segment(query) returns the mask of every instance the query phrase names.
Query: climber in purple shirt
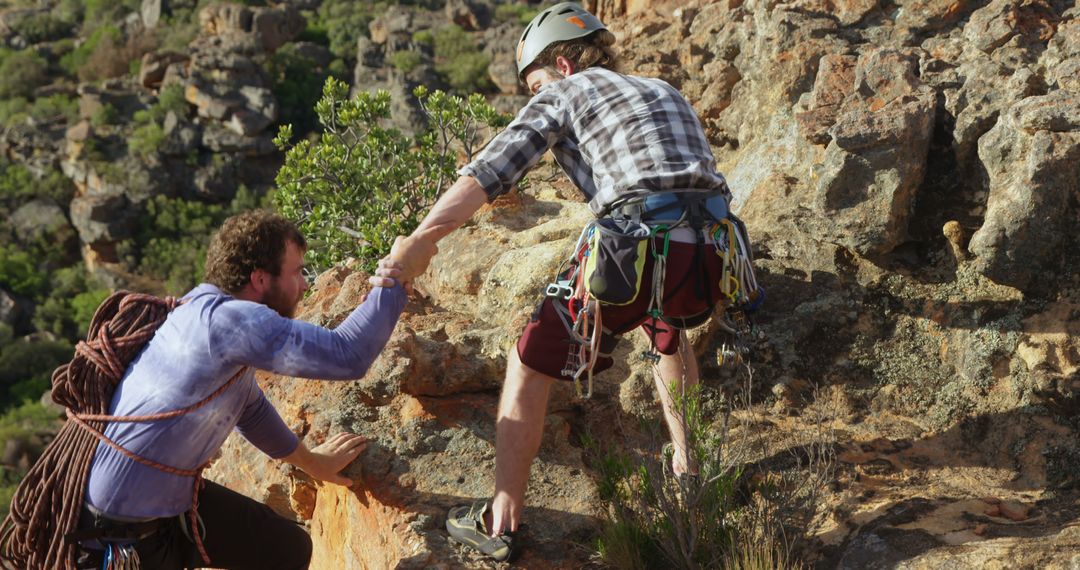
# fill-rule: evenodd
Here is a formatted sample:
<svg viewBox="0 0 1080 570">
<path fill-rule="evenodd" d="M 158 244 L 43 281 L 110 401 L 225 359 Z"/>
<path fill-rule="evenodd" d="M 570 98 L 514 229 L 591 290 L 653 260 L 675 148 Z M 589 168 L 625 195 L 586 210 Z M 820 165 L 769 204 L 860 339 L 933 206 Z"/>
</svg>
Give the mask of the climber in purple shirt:
<svg viewBox="0 0 1080 570">
<path fill-rule="evenodd" d="M 416 266 L 396 270 L 391 279 L 373 278 L 380 285 L 337 328 L 329 329 L 291 318 L 308 287 L 303 273 L 306 242 L 294 225 L 274 213 L 254 211 L 229 218 L 214 237 L 207 254 L 205 282 L 189 292 L 131 364 L 113 396 L 108 413 L 119 416 L 150 415 L 182 409 L 203 400 L 233 379 L 233 383 L 203 406 L 179 417 L 145 423 L 109 422 L 104 435 L 127 450 L 153 462 L 185 470 L 197 469 L 215 455 L 233 429 L 269 456 L 294 465 L 316 479 L 347 486 L 353 482 L 340 473 L 365 448 L 366 438 L 344 432 L 309 450 L 285 424 L 253 378 L 256 368 L 282 375 L 327 380 L 362 378 L 387 342 L 407 300 L 403 284 L 422 271 L 436 250 L 421 240 L 401 240 L 394 246 L 394 258 L 410 260 Z M 80 529 L 104 529 L 99 535 L 80 541 L 79 568 L 100 568 L 109 557 L 139 557 L 142 568 L 192 568 L 206 565 L 188 524 L 195 477 L 169 473 L 141 463 L 104 444 L 99 444 L 90 469 Z M 303 528 L 275 514 L 269 507 L 206 480 L 198 496 L 199 535 L 214 568 L 307 568 L 312 544 Z"/>
</svg>

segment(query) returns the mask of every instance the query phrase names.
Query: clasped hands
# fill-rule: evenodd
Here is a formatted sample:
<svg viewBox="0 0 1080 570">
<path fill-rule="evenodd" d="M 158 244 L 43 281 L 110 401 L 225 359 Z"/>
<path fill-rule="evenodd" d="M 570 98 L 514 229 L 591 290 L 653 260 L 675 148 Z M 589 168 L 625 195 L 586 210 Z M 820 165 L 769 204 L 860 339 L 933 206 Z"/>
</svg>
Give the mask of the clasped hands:
<svg viewBox="0 0 1080 570">
<path fill-rule="evenodd" d="M 374 276 L 370 277 L 369 281 L 373 286 L 382 287 L 391 287 L 400 282 L 407 290 L 411 289 L 411 282 L 417 277 L 425 272 L 430 263 L 431 259 L 438 251 L 434 241 L 423 234 L 414 234 L 408 237 L 398 236 L 395 241 L 388 256 L 380 260 Z"/>
</svg>

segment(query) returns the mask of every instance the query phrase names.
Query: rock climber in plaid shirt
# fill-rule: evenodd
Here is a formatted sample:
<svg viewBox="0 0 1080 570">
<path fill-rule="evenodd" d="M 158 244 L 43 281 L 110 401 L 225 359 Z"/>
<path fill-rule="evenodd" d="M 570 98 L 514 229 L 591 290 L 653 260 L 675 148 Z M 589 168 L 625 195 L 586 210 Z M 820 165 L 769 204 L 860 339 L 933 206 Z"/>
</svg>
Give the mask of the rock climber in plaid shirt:
<svg viewBox="0 0 1080 570">
<path fill-rule="evenodd" d="M 525 30 L 517 48 L 518 75 L 534 95 L 509 126 L 490 142 L 478 158 L 459 171 L 460 177 L 438 201 L 413 235 L 437 241 L 465 223 L 482 205 L 511 190 L 548 149 L 584 195 L 593 213 L 602 219 L 624 204 L 644 204 L 644 211 L 668 210 L 664 218 L 679 218 L 681 199 L 692 195 L 716 220 L 727 216 L 730 193 L 723 177 L 715 170 L 715 161 L 698 118 L 684 96 L 664 81 L 616 73 L 612 36 L 599 19 L 576 4 L 562 3 L 540 13 Z M 452 509 L 446 525 L 453 538 L 500 561 L 513 555 L 513 535 L 520 525 L 531 462 L 539 450 L 550 388 L 553 382 L 571 380 L 564 368 L 571 337 L 549 296 L 540 304 L 508 359 L 508 368 L 497 416 L 496 483 L 492 501 Z M 660 356 L 655 375 L 674 449 L 672 468 L 677 475 L 694 474 L 696 467 L 688 458 L 684 429 L 668 386 L 697 384 L 699 374 L 694 356 L 682 359 L 679 344 L 686 339 L 678 328 L 646 318 L 652 293 L 643 289 L 636 301 L 626 306 L 602 305 L 604 333 L 594 371 L 599 372 L 613 365 L 610 355 L 619 335 L 635 328 L 647 329 Z M 676 318 L 707 317 L 719 295 L 720 259 L 699 231 L 684 226 L 671 231 L 662 313 Z M 395 274 L 394 263 L 388 260 L 377 273 L 388 277 Z M 651 258 L 644 267 L 642 283 L 650 282 Z"/>
</svg>

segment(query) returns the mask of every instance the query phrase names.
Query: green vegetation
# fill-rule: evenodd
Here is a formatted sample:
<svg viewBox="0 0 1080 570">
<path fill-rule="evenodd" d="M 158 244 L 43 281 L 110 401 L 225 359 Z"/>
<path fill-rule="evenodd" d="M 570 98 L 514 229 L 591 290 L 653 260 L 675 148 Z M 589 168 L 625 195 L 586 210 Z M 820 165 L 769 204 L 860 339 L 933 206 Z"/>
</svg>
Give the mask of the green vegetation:
<svg viewBox="0 0 1080 570">
<path fill-rule="evenodd" d="M 157 153 L 166 138 L 162 125 L 169 111 L 185 117 L 189 109 L 189 105 L 183 95 L 183 88 L 179 85 L 174 84 L 163 89 L 159 94 L 157 101 L 146 109 L 138 111 L 133 116 L 134 129 L 128 141 L 128 149 L 134 155 L 144 158 Z"/>
<path fill-rule="evenodd" d="M 29 401 L 0 415 L 0 441 L 11 441 L 20 442 L 32 461 L 43 449 L 44 441 L 41 435 L 57 432 L 58 426 L 58 418 L 55 412 L 47 409 L 38 401 Z M 0 514 L 5 516 L 18 485 L 25 474 L 20 467 L 13 469 L 0 467 Z"/>
<path fill-rule="evenodd" d="M 388 5 L 386 1 L 325 0 L 318 9 L 317 18 L 310 26 L 328 39 L 328 46 L 335 57 L 348 62 L 354 62 L 356 58 L 357 42 L 360 37 L 369 35 L 369 25 L 376 16 L 384 11 Z"/>
<path fill-rule="evenodd" d="M 86 268 L 80 263 L 75 265 L 55 270 L 49 277 L 49 290 L 48 297 L 36 307 L 33 319 L 33 325 L 37 330 L 52 333 L 60 337 L 74 340 L 84 338 L 97 305 L 108 296 L 109 290 L 101 286 L 88 276 Z"/>
<path fill-rule="evenodd" d="M 49 12 L 39 12 L 20 19 L 12 26 L 14 31 L 31 45 L 58 39 L 70 34 L 73 28 L 72 22 L 68 21 Z"/>
<path fill-rule="evenodd" d="M 18 97 L 29 98 L 33 96 L 38 88 L 45 85 L 49 82 L 48 71 L 48 64 L 45 59 L 32 50 L 13 51 L 0 48 L 0 99 L 8 99 Z"/>
<path fill-rule="evenodd" d="M 440 74 L 456 93 L 467 93 L 489 91 L 492 85 L 488 75 L 489 57 L 480 51 L 470 35 L 459 26 L 452 24 L 434 31 L 433 37 L 436 72 Z"/>
<path fill-rule="evenodd" d="M 598 494 L 607 511 L 607 520 L 596 546 L 603 562 L 615 568 L 670 568 L 687 569 L 710 568 L 784 568 L 801 567 L 790 555 L 790 541 L 796 536 L 791 512 L 804 506 L 813 485 L 820 481 L 813 469 L 826 466 L 818 447 L 808 446 L 811 465 L 802 465 L 805 472 L 746 470 L 751 456 L 759 456 L 731 433 L 730 408 L 711 414 L 706 412 L 706 399 L 699 386 L 680 395 L 674 385 L 670 388 L 687 430 L 689 463 L 698 467 L 697 476 L 674 475 L 672 470 L 673 448 L 667 445 L 660 455 L 639 456 L 609 449 L 603 449 L 587 435 L 582 441 L 598 474 Z M 666 430 L 657 424 L 648 427 L 655 440 L 666 439 Z"/>
<path fill-rule="evenodd" d="M 407 74 L 419 66 L 422 62 L 422 54 L 410 50 L 396 51 L 390 58 L 391 63 L 397 70 Z"/>
<path fill-rule="evenodd" d="M 113 105 L 106 103 L 92 113 L 90 120 L 91 124 L 94 128 L 99 129 L 106 126 L 115 125 L 119 118 L 119 112 Z"/>
<path fill-rule="evenodd" d="M 279 120 L 284 124 L 292 124 L 300 136 L 305 135 L 318 127 L 318 118 L 313 109 L 314 102 L 318 99 L 322 85 L 328 75 L 325 70 L 317 69 L 312 61 L 302 56 L 297 50 L 295 44 L 291 43 L 283 46 L 268 58 L 262 67 L 272 82 L 272 91 L 277 99 L 280 112 Z"/>
<path fill-rule="evenodd" d="M 51 375 L 55 368 L 71 359 L 73 347 L 67 342 L 25 337 L 8 342 L 0 350 L 0 400 L 3 408 L 26 401 L 36 401 L 50 385 Z"/>
<path fill-rule="evenodd" d="M 361 93 L 350 99 L 347 84 L 329 77 L 315 110 L 325 131 L 317 141 L 302 140 L 292 147 L 293 129 L 288 125 L 281 127 L 274 144 L 286 151 L 285 163 L 278 174 L 276 202 L 282 214 L 296 222 L 312 243 L 307 258 L 317 272 L 350 257 L 356 257 L 368 271 L 388 252 L 395 236 L 410 233 L 443 189 L 453 180 L 458 149 L 470 159 L 481 129 L 503 126 L 508 122 L 477 94 L 466 99 L 420 88 L 415 92 L 429 118 L 430 129 L 414 139 L 381 125 L 390 115 L 390 97 L 387 92 Z"/>
<path fill-rule="evenodd" d="M 118 249 L 125 262 L 140 274 L 163 283 L 166 293 L 175 295 L 184 293 L 200 281 L 204 271 L 205 256 L 211 235 L 227 217 L 245 210 L 266 205 L 265 201 L 241 185 L 230 205 L 204 203 L 200 201 L 156 196 L 147 202 L 134 238 L 120 243 Z"/>
<path fill-rule="evenodd" d="M 78 117 L 78 102 L 74 97 L 62 94 L 56 94 L 35 99 L 32 102 L 23 97 L 0 100 L 0 125 L 12 126 L 23 122 L 29 119 L 40 122 L 47 122 L 55 120 L 61 120 L 72 124 Z"/>
</svg>

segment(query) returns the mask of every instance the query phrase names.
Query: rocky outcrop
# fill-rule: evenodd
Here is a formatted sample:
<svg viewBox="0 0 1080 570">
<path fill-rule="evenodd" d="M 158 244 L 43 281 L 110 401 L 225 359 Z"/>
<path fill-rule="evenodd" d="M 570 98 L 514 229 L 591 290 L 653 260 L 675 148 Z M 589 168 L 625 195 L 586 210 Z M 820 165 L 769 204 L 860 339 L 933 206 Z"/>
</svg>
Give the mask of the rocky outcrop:
<svg viewBox="0 0 1080 570">
<path fill-rule="evenodd" d="M 1020 288 L 1044 293 L 1054 289 L 1055 285 L 1046 281 L 1046 276 L 1060 272 L 1063 268 L 1059 252 L 1066 248 L 1071 230 L 1075 223 L 1074 209 L 1080 196 L 1080 170 L 1076 167 L 1080 156 L 1080 93 L 1060 90 L 1048 95 L 1028 98 L 1012 106 L 979 142 L 979 155 L 987 178 L 989 195 L 984 223 L 972 237 L 969 248 L 976 258 L 975 264 L 985 274 L 996 281 Z"/>
<path fill-rule="evenodd" d="M 271 7 L 253 7 L 230 3 L 220 3 L 205 7 L 199 14 L 199 21 L 205 35 L 218 37 L 230 50 L 271 51 L 275 50 L 294 38 L 305 29 L 306 22 L 296 9 L 287 4 Z"/>
<path fill-rule="evenodd" d="M 804 541 L 803 558 L 821 568 L 1064 567 L 1072 563 L 1075 490 L 1080 463 L 1074 414 L 1080 397 L 1078 240 L 1069 229 L 1078 205 L 1076 81 L 1080 11 L 1045 2 L 858 1 L 835 3 L 728 0 L 687 6 L 593 3 L 617 33 L 627 69 L 664 78 L 691 98 L 756 243 L 758 274 L 769 296 L 755 320 L 753 393 L 762 404 L 732 426 L 735 440 L 763 439 L 779 450 L 757 455 L 752 468 L 772 468 L 802 450 L 807 434 L 819 433 L 837 454 L 833 483 L 817 503 L 818 529 Z M 352 490 L 320 485 L 262 459 L 240 442 L 231 442 L 212 474 L 309 524 L 316 542 L 316 568 L 484 566 L 446 543 L 440 527 L 446 507 L 491 493 L 493 414 L 506 352 L 587 214 L 565 181 L 543 181 L 521 195 L 501 199 L 439 245 L 442 251 L 417 287 L 422 292 L 367 378 L 353 383 L 323 384 L 263 377 L 266 392 L 310 444 L 344 428 L 370 435 L 376 440 L 349 472 L 361 482 Z M 594 476 L 575 438 L 585 431 L 640 455 L 655 453 L 626 418 L 657 418 L 651 379 L 627 342 L 619 349 L 616 368 L 601 376 L 595 400 L 576 404 L 568 387 L 557 387 L 530 487 L 530 530 L 539 536 L 522 563 L 530 568 L 583 565 L 575 550 L 550 546 L 588 540 L 598 528 Z M 311 321 L 332 324 L 342 318 L 364 292 L 363 276 L 340 268 L 321 277 L 303 315 Z M 726 338 L 706 328 L 694 336 L 706 386 L 717 391 L 731 384 L 732 372 L 715 364 Z M 358 53 L 366 77 L 374 77 L 395 33 L 390 16 Z M 491 45 L 515 34 L 508 28 L 485 31 Z M 493 71 L 496 82 L 509 92 L 508 70 Z"/>
</svg>

